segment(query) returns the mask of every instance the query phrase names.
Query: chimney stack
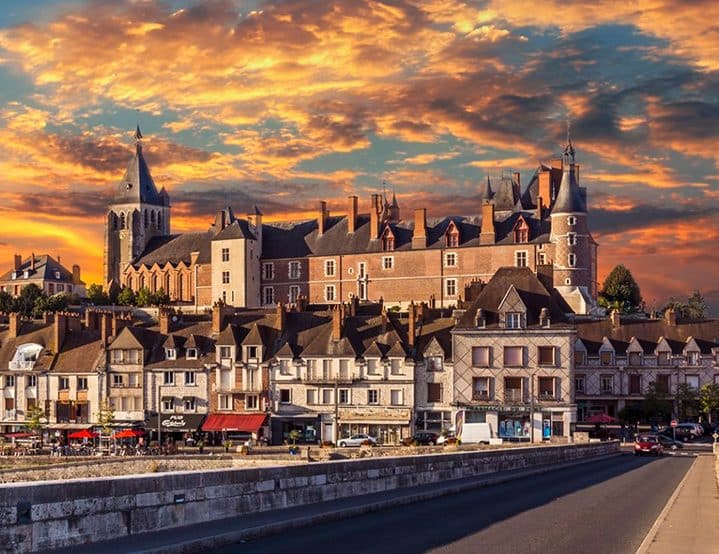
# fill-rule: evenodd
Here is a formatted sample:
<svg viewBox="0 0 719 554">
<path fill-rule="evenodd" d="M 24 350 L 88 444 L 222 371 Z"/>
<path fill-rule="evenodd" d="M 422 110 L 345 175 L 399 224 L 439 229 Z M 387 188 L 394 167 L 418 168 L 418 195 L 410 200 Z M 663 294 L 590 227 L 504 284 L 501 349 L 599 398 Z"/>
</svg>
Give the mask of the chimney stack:
<svg viewBox="0 0 719 554">
<path fill-rule="evenodd" d="M 372 194 L 371 198 L 370 217 L 370 240 L 375 240 L 379 238 L 380 230 L 380 215 L 381 195 L 377 194 Z"/>
<path fill-rule="evenodd" d="M 416 327 L 416 319 L 417 315 L 416 310 L 416 306 L 413 301 L 411 301 L 408 310 L 408 341 L 409 345 L 413 347 L 415 343 Z"/>
<path fill-rule="evenodd" d="M 350 302 L 350 315 L 353 317 L 357 316 L 358 309 L 359 305 L 359 298 L 357 295 L 353 295 Z"/>
<path fill-rule="evenodd" d="M 36 260 L 34 253 L 35 252 L 31 253 L 30 270 L 33 271 L 35 270 Z"/>
<path fill-rule="evenodd" d="M 219 334 L 224 327 L 225 308 L 225 304 L 220 300 L 219 300 L 213 304 L 212 311 L 212 334 Z"/>
<path fill-rule="evenodd" d="M 86 309 L 84 314 L 85 318 L 85 328 L 89 330 L 95 330 L 98 326 L 97 321 L 98 317 L 98 313 L 94 310 L 90 309 Z"/>
<path fill-rule="evenodd" d="M 18 271 L 22 265 L 22 256 L 19 254 L 15 254 L 14 257 L 14 271 Z"/>
<path fill-rule="evenodd" d="M 479 328 L 483 328 L 486 327 L 486 317 L 482 308 L 478 308 L 475 315 L 475 327 Z"/>
<path fill-rule="evenodd" d="M 21 317 L 19 313 L 12 312 L 8 315 L 9 321 L 9 331 L 8 338 L 18 338 L 22 323 Z"/>
<path fill-rule="evenodd" d="M 60 312 L 56 312 L 53 331 L 53 349 L 54 353 L 60 353 L 67 331 L 67 314 Z"/>
<path fill-rule="evenodd" d="M 414 214 L 414 228 L 412 242 L 412 249 L 423 249 L 427 247 L 427 229 L 426 208 L 422 208 L 420 209 L 415 209 Z"/>
<path fill-rule="evenodd" d="M 550 319 L 549 312 L 548 308 L 544 307 L 543 307 L 540 312 L 539 321 L 541 327 L 545 327 L 546 328 L 550 327 Z"/>
<path fill-rule="evenodd" d="M 322 236 L 326 231 L 327 219 L 329 217 L 329 213 L 327 210 L 327 205 L 326 201 L 319 201 L 318 228 L 318 236 Z"/>
<path fill-rule="evenodd" d="M 358 197 L 353 195 L 348 197 L 349 201 L 349 211 L 347 216 L 348 226 L 348 233 L 353 233 L 356 231 L 358 214 Z"/>
<path fill-rule="evenodd" d="M 665 312 L 664 316 L 666 325 L 672 326 L 676 326 L 677 322 L 676 313 L 674 309 L 672 308 L 668 308 Z"/>
<path fill-rule="evenodd" d="M 482 216 L 480 238 L 480 245 L 489 244 L 494 244 L 496 240 L 494 216 L 495 208 L 493 203 L 487 201 L 482 206 Z"/>
<path fill-rule="evenodd" d="M 514 181 L 518 187 L 521 187 L 520 178 L 521 177 L 520 172 L 515 172 L 513 173 L 514 179 Z"/>
<path fill-rule="evenodd" d="M 73 278 L 72 276 L 73 284 L 76 284 L 74 285 L 80 284 L 81 280 L 81 269 L 79 265 L 76 264 L 72 266 L 72 270 Z"/>
<path fill-rule="evenodd" d="M 174 310 L 168 308 L 164 308 L 160 307 L 158 312 L 158 316 L 159 328 L 160 333 L 164 335 L 168 335 L 171 330 L 172 318 L 174 314 Z"/>
<path fill-rule="evenodd" d="M 539 172 L 538 187 L 538 196 L 542 198 L 543 201 L 547 207 L 551 206 L 551 202 L 552 198 L 551 193 L 551 171 L 547 170 L 543 170 Z"/>
<path fill-rule="evenodd" d="M 541 196 L 538 196 L 536 202 L 537 202 L 536 213 L 536 218 L 540 220 L 542 219 L 543 213 L 544 212 L 543 199 Z"/>
<path fill-rule="evenodd" d="M 389 321 L 389 317 L 387 312 L 384 306 L 383 305 L 381 312 L 381 330 L 383 334 L 387 332 Z"/>
<path fill-rule="evenodd" d="M 621 326 L 621 322 L 620 313 L 617 309 L 613 309 L 610 313 L 610 317 L 612 325 L 612 327 L 616 328 Z"/>
<path fill-rule="evenodd" d="M 282 303 L 278 303 L 276 307 L 276 321 L 275 326 L 278 331 L 280 335 L 285 332 L 286 324 L 286 312 L 285 307 Z"/>
<path fill-rule="evenodd" d="M 111 335 L 111 314 L 107 312 L 102 313 L 98 314 L 100 321 L 100 333 L 101 343 L 104 348 L 109 344 L 109 338 Z"/>
<path fill-rule="evenodd" d="M 344 304 L 335 305 L 332 309 L 332 340 L 336 342 L 341 340 L 344 324 Z"/>
</svg>

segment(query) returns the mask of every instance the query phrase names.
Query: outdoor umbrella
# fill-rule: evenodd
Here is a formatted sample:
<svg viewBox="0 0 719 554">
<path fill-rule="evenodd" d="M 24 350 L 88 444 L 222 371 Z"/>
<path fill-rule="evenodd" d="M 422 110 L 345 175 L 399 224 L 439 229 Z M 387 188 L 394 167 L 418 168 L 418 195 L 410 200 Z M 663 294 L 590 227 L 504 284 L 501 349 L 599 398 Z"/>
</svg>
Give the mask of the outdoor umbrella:
<svg viewBox="0 0 719 554">
<path fill-rule="evenodd" d="M 86 429 L 83 430 L 74 432 L 68 435 L 68 439 L 93 439 L 97 434 L 93 433 Z"/>
<path fill-rule="evenodd" d="M 121 431 L 120 431 L 115 434 L 115 438 L 133 438 L 138 437 L 145 434 L 141 431 L 130 429 L 126 429 Z"/>
<path fill-rule="evenodd" d="M 587 418 L 586 422 L 591 423 L 613 423 L 617 421 L 616 418 L 603 413 L 601 414 L 596 414 L 591 416 Z"/>
</svg>

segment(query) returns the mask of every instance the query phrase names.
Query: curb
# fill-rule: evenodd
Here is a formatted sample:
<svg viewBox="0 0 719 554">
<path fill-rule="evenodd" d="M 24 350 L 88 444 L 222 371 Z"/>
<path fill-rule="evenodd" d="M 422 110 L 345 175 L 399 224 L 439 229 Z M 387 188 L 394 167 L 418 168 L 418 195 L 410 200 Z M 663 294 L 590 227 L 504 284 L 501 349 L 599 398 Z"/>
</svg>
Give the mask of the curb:
<svg viewBox="0 0 719 554">
<path fill-rule="evenodd" d="M 568 467 L 605 460 L 624 455 L 620 452 L 569 462 L 557 465 L 546 465 L 512 474 L 450 485 L 436 490 L 416 493 L 385 500 L 370 501 L 360 505 L 287 520 L 223 533 L 209 537 L 200 537 L 170 545 L 147 549 L 129 551 L 138 554 L 188 554 L 235 544 L 247 540 L 278 534 L 284 531 L 348 518 L 381 510 L 448 495 L 505 483 L 514 480 L 550 472 Z"/>
<path fill-rule="evenodd" d="M 694 460 L 679 484 L 673 493 L 670 497 L 652 526 L 637 550 L 635 554 L 646 554 L 654 540 L 659 530 L 677 499 L 697 461 L 697 456 Z"/>
</svg>

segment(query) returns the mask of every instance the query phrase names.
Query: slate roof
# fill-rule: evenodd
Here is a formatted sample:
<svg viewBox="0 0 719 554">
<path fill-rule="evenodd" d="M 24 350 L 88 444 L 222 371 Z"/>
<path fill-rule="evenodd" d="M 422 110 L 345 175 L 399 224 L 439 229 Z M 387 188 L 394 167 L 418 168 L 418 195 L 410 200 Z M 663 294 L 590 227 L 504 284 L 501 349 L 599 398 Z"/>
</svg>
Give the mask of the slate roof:
<svg viewBox="0 0 719 554">
<path fill-rule="evenodd" d="M 3 329 L 0 333 L 0 371 L 8 370 L 10 361 L 14 358 L 17 347 L 26 344 L 34 343 L 44 347 L 44 349 L 38 357 L 34 367 L 35 370 L 49 370 L 55 358 L 55 354 L 50 352 L 53 347 L 53 325 L 36 322 L 31 322 L 25 321 L 21 325 L 18 337 L 14 338 L 9 338 L 8 325 L 4 325 Z"/>
<path fill-rule="evenodd" d="M 674 355 L 681 355 L 689 338 L 693 337 L 702 353 L 708 355 L 712 353 L 712 348 L 719 347 L 714 341 L 719 337 L 719 320 L 691 321 L 679 322 L 675 325 L 668 325 L 664 319 L 622 318 L 621 325 L 614 328 L 610 319 L 583 321 L 576 321 L 577 334 L 587 349 L 588 355 L 597 355 L 604 337 L 608 338 L 619 355 L 624 355 L 632 337 L 636 337 L 642 347 L 645 354 L 652 356 L 662 336 L 666 339 Z"/>
<path fill-rule="evenodd" d="M 20 282 L 24 277 L 25 269 L 30 271 L 28 278 L 36 280 L 40 279 L 52 281 L 59 281 L 55 276 L 56 271 L 60 272 L 60 281 L 67 283 L 73 283 L 73 276 L 71 272 L 51 256 L 46 254 L 35 256 L 35 270 L 30 270 L 31 264 L 31 257 L 26 258 L 22 263 L 18 271 L 13 269 L 6 272 L 0 276 L 0 281 L 8 281 L 12 280 L 12 273 L 16 274 L 15 282 Z"/>
<path fill-rule="evenodd" d="M 255 236 L 250 229 L 247 221 L 245 220 L 236 219 L 220 231 L 211 240 L 220 240 L 237 239 L 239 238 L 257 240 Z"/>
<path fill-rule="evenodd" d="M 124 175 L 115 188 L 113 203 L 117 204 L 132 203 L 142 203 L 160 206 L 166 205 L 163 201 L 159 194 L 144 157 L 141 146 L 138 141 L 135 154 L 130 160 Z"/>
<path fill-rule="evenodd" d="M 211 255 L 210 235 L 209 232 L 187 233 L 157 237 L 152 238 L 142 254 L 132 263 L 136 269 L 143 265 L 150 267 L 156 263 L 162 267 L 168 262 L 175 266 L 182 262 L 190 266 L 192 252 L 199 252 L 198 263 L 203 264 L 209 264 Z"/>
<path fill-rule="evenodd" d="M 587 211 L 585 199 L 581 191 L 576 178 L 575 166 L 573 164 L 566 165 L 563 174 L 556 200 L 552 209 L 552 213 L 574 213 Z"/>
</svg>

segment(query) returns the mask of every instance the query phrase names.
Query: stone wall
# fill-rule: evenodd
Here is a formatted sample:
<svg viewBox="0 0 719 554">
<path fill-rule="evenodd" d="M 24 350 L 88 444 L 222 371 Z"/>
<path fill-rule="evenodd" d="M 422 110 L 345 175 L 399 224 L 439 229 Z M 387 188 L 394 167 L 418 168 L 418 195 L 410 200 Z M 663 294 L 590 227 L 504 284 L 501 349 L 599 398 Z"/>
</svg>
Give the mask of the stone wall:
<svg viewBox="0 0 719 554">
<path fill-rule="evenodd" d="M 599 444 L 569 445 L 489 451 L 464 452 L 324 462 L 300 465 L 93 478 L 23 484 L 0 484 L 0 552 L 28 552 L 81 544 L 257 512 L 302 505 L 394 489 L 541 465 L 554 465 L 580 459 L 617 453 L 619 449 L 617 441 Z"/>
</svg>

